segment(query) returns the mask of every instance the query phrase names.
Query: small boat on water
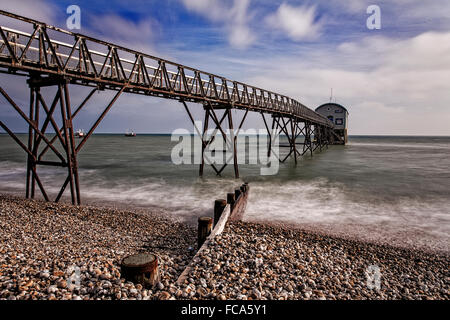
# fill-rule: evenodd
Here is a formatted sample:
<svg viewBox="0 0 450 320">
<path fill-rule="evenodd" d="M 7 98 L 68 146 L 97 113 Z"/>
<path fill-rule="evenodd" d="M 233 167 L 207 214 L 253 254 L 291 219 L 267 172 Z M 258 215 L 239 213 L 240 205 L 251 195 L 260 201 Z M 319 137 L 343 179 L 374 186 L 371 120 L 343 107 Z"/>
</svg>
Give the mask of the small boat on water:
<svg viewBox="0 0 450 320">
<path fill-rule="evenodd" d="M 80 138 L 84 137 L 85 135 L 84 130 L 80 129 L 78 129 L 74 134 L 75 137 Z"/>
<path fill-rule="evenodd" d="M 127 130 L 127 132 L 125 134 L 126 137 L 135 137 L 136 135 L 137 134 L 133 131 Z"/>
</svg>

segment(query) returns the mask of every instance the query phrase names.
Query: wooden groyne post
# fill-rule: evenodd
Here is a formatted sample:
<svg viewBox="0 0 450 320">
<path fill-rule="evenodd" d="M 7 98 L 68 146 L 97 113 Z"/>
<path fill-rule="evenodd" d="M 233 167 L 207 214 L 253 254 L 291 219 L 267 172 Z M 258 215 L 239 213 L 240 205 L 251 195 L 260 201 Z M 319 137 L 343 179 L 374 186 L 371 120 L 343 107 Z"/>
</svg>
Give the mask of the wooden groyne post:
<svg viewBox="0 0 450 320">
<path fill-rule="evenodd" d="M 249 192 L 249 187 L 248 183 L 244 183 L 240 188 L 235 190 L 235 193 L 227 193 L 227 200 L 221 199 L 214 200 L 214 225 L 212 230 L 208 233 L 208 225 L 212 224 L 212 218 L 208 217 L 202 217 L 198 219 L 198 242 L 199 248 L 193 259 L 179 277 L 176 282 L 179 286 L 187 281 L 188 276 L 195 264 L 198 263 L 198 257 L 200 253 L 207 248 L 209 244 L 215 237 L 223 232 L 226 224 L 229 220 L 234 220 L 234 221 L 242 219 L 245 209 Z M 203 238 L 207 232 L 206 241 Z"/>
<path fill-rule="evenodd" d="M 146 287 L 150 288 L 156 285 L 160 278 L 158 267 L 158 258 L 156 255 L 149 253 L 138 253 L 140 254 L 131 255 L 126 257 L 122 260 L 121 267 L 121 276 L 127 280 L 136 283 L 140 283 Z"/>
<path fill-rule="evenodd" d="M 230 219 L 230 220 L 235 221 L 237 221 L 242 220 L 245 210 L 247 204 L 248 196 L 250 188 L 248 183 L 245 183 L 240 186 L 240 188 L 235 190 L 234 196 L 235 196 L 234 202 L 231 208 Z"/>
<path fill-rule="evenodd" d="M 214 212 L 214 227 L 216 226 L 227 204 L 227 201 L 223 199 L 217 199 L 216 201 L 215 199 Z"/>
<path fill-rule="evenodd" d="M 213 219 L 210 217 L 201 217 L 199 218 L 198 219 L 198 250 L 202 246 L 205 241 L 210 234 L 212 229 Z"/>
<path fill-rule="evenodd" d="M 230 209 L 232 212 L 235 201 L 236 197 L 235 199 L 235 194 L 233 193 L 227 193 L 227 202 L 230 206 Z"/>
</svg>

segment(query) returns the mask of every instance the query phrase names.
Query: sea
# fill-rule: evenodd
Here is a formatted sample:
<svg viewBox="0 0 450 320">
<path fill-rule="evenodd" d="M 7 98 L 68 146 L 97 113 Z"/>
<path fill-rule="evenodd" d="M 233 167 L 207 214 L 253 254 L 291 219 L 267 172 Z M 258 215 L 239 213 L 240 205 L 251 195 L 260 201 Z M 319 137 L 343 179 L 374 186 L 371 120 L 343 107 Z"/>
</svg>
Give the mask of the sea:
<svg viewBox="0 0 450 320">
<path fill-rule="evenodd" d="M 384 136 L 350 136 L 346 146 L 331 146 L 324 151 L 300 157 L 296 165 L 292 157 L 280 165 L 277 175 L 261 175 L 261 164 L 244 164 L 239 166 L 240 178 L 236 179 L 231 165 L 224 169 L 222 176 L 217 176 L 211 166 L 206 165 L 203 177 L 199 177 L 198 164 L 173 164 L 172 151 L 177 142 L 172 140 L 170 135 L 149 135 L 139 134 L 135 137 L 126 137 L 122 134 L 93 134 L 78 156 L 82 203 L 131 209 L 144 209 L 160 211 L 180 221 L 195 225 L 198 217 L 213 214 L 214 199 L 223 198 L 246 181 L 251 186 L 244 221 L 275 224 L 354 239 L 417 249 L 449 253 L 450 219 L 450 137 Z M 0 193 L 25 196 L 26 154 L 7 134 L 0 134 Z M 48 191 L 54 198 L 66 177 L 65 169 L 50 167 L 39 167 L 38 172 Z M 69 201 L 67 190 L 63 201 Z M 25 142 L 27 135 L 18 135 Z M 248 148 L 254 148 L 247 140 Z"/>
</svg>

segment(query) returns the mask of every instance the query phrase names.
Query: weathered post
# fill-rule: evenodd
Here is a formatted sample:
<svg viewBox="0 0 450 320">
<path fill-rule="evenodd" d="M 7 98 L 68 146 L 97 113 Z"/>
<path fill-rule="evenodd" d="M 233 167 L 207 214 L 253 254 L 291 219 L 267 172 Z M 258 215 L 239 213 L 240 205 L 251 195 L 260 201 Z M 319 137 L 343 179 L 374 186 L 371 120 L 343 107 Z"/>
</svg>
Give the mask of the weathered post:
<svg viewBox="0 0 450 320">
<path fill-rule="evenodd" d="M 235 201 L 238 201 L 238 199 L 241 193 L 240 189 L 235 189 Z"/>
<path fill-rule="evenodd" d="M 230 206 L 230 210 L 231 212 L 233 211 L 233 207 L 235 202 L 235 194 L 233 193 L 227 193 L 227 202 Z"/>
<path fill-rule="evenodd" d="M 227 202 L 227 201 L 223 199 L 217 199 L 216 201 L 215 199 L 214 214 L 214 226 L 216 225 L 220 218 L 226 206 Z"/>
<path fill-rule="evenodd" d="M 210 217 L 199 217 L 198 220 L 198 248 L 200 248 L 203 244 L 211 232 L 213 221 L 214 220 Z"/>
<path fill-rule="evenodd" d="M 156 255 L 149 253 L 141 253 L 125 257 L 122 261 L 121 266 L 121 276 L 127 280 L 136 283 L 140 283 L 146 287 L 150 288 L 156 285 L 160 279 L 158 267 L 158 259 Z"/>
</svg>

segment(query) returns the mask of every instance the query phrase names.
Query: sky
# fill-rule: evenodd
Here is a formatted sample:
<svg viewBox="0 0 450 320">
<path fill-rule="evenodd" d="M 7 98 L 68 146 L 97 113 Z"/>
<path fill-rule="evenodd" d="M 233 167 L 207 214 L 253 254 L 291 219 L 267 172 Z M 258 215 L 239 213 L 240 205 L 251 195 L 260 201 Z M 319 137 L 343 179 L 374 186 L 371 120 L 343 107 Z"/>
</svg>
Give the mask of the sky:
<svg viewBox="0 0 450 320">
<path fill-rule="evenodd" d="M 312 109 L 330 100 L 330 92 L 333 87 L 333 100 L 349 109 L 349 135 L 450 135 L 450 0 L 398 0 L 394 1 L 336 0 L 296 1 L 260 0 L 219 0 L 109 1 L 1 0 L 1 9 L 39 20 L 66 29 L 67 7 L 74 4 L 81 8 L 81 29 L 75 31 L 212 73 L 286 95 L 299 101 Z M 179 102 L 152 97 L 123 94 L 95 132 L 123 132 L 129 128 L 142 133 L 169 133 L 178 128 L 192 129 L 187 115 Z M 96 95 L 76 121 L 75 126 L 87 130 L 114 93 L 103 92 Z M 0 74 L 0 84 L 25 110 L 29 96 L 24 78 Z M 14 131 L 26 131 L 25 123 L 19 120 L 4 99 L 0 96 L 0 116 Z M 381 9 L 381 28 L 372 30 L 367 27 L 368 7 L 375 4 Z M 246 128 L 263 128 L 263 123 L 259 115 L 253 113 L 246 122 Z M 89 92 L 87 88 L 71 86 L 74 104 Z M 200 119 L 202 109 L 200 105 L 192 105 L 196 119 Z M 238 119 L 243 115 L 238 111 L 234 115 Z"/>
</svg>

